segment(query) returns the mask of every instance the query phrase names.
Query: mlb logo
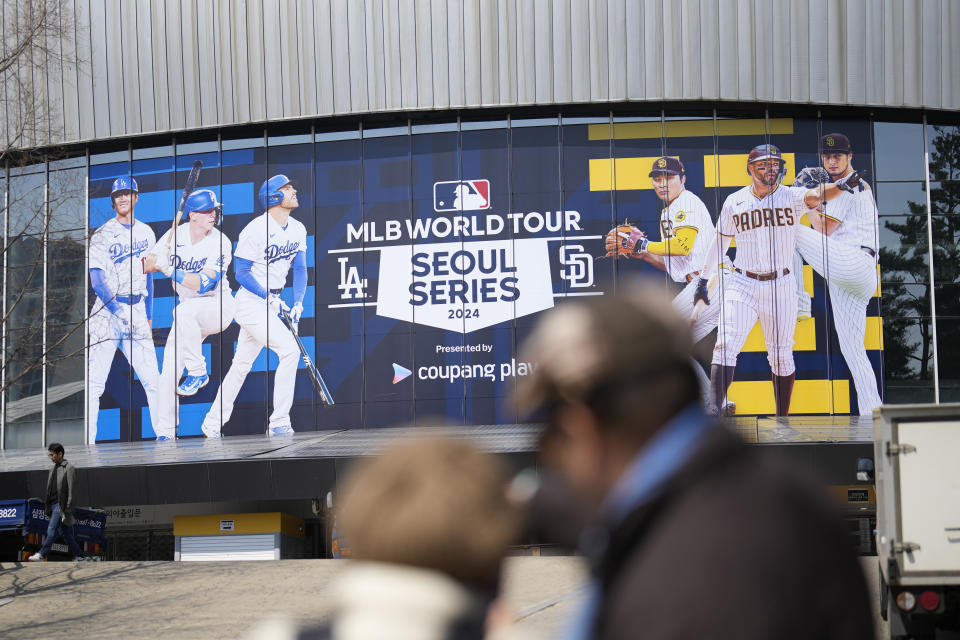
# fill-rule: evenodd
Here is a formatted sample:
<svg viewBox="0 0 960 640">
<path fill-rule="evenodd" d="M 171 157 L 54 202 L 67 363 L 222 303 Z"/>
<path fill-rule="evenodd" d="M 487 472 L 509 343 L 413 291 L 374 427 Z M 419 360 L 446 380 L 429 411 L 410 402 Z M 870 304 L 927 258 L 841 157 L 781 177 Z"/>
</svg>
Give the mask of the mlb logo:
<svg viewBox="0 0 960 640">
<path fill-rule="evenodd" d="M 434 211 L 439 212 L 457 212 L 490 209 L 490 184 L 488 179 L 478 179 L 476 180 L 448 181 L 435 182 L 434 187 Z"/>
</svg>

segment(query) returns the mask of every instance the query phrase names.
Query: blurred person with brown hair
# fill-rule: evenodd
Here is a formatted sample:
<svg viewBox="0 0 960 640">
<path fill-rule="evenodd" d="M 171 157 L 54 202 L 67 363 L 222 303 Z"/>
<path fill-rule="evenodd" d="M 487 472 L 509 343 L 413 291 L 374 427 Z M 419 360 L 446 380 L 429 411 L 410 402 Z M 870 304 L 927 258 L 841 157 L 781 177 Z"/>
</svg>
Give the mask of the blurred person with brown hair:
<svg viewBox="0 0 960 640">
<path fill-rule="evenodd" d="M 330 588 L 332 613 L 328 624 L 316 629 L 299 631 L 294 635 L 262 630 L 257 638 L 330 638 L 334 640 L 459 640 L 513 637 L 512 630 L 503 627 L 503 606 L 497 602 L 502 560 L 519 534 L 521 516 L 516 506 L 507 499 L 507 476 L 498 459 L 461 440 L 442 436 L 408 439 L 387 449 L 383 454 L 358 462 L 341 493 L 344 498 L 337 517 L 340 530 L 349 543 L 352 559 Z"/>
<path fill-rule="evenodd" d="M 536 513 L 541 504 L 557 505 L 556 496 L 568 490 L 568 520 L 586 522 L 579 534 L 580 551 L 591 561 L 593 580 L 583 611 L 571 628 L 569 638 L 694 638 L 866 640 L 873 637 L 872 620 L 864 578 L 843 524 L 829 499 L 800 472 L 783 467 L 706 414 L 698 401 L 698 386 L 690 364 L 691 338 L 688 322 L 676 314 L 662 286 L 639 283 L 622 295 L 566 304 L 551 311 L 538 324 L 526 344 L 523 359 L 537 364 L 533 375 L 519 379 L 515 400 L 521 410 L 541 411 L 548 417 L 540 451 L 547 470 L 541 493 L 552 500 L 532 499 L 533 520 L 563 522 L 556 512 Z"/>
</svg>

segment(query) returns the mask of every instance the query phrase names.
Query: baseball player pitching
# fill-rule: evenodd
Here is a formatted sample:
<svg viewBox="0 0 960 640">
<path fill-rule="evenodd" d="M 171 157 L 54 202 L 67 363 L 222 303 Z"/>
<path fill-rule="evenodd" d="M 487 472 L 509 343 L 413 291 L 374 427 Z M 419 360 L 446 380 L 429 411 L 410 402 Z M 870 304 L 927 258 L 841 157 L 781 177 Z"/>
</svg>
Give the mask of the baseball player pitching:
<svg viewBox="0 0 960 640">
<path fill-rule="evenodd" d="M 222 207 L 211 189 L 198 189 L 185 200 L 184 212 L 190 220 L 167 232 L 147 256 L 144 268 L 146 272 L 159 272 L 171 279 L 179 300 L 173 312 L 174 320 L 167 338 L 160 381 L 157 416 L 153 424 L 159 442 L 176 438 L 177 414 L 177 396 L 193 396 L 208 383 L 207 364 L 202 352 L 202 342 L 207 336 L 221 332 L 229 326 L 234 316 L 234 301 L 226 274 L 231 258 L 231 242 L 215 226 Z M 185 379 L 177 385 L 185 368 Z"/>
<path fill-rule="evenodd" d="M 135 220 L 134 210 L 139 194 L 137 182 L 129 177 L 120 177 L 113 182 L 110 198 L 116 215 L 96 230 L 91 237 L 89 253 L 89 275 L 96 297 L 88 322 L 89 349 L 88 354 L 89 391 L 87 421 L 89 444 L 96 443 L 98 428 L 99 400 L 103 393 L 116 349 L 120 349 L 136 373 L 145 391 L 151 417 L 157 415 L 158 366 L 152 334 L 153 277 L 143 271 L 141 259 L 154 245 L 156 240 L 153 230 L 145 223 Z"/>
<path fill-rule="evenodd" d="M 867 356 L 864 344 L 867 306 L 877 287 L 877 207 L 869 185 L 861 179 L 852 193 L 845 192 L 815 210 L 806 211 L 812 227 L 798 227 L 797 238 L 797 251 L 827 283 L 830 303 L 841 352 L 851 372 L 857 394 L 858 407 L 860 415 L 871 415 L 873 409 L 882 405 L 874 370 Z M 795 185 L 810 188 L 845 178 L 854 172 L 852 164 L 853 151 L 848 137 L 841 133 L 830 133 L 820 139 L 822 167 L 806 168 L 798 175 Z"/>
<path fill-rule="evenodd" d="M 720 322 L 711 367 L 711 409 L 717 414 L 734 375 L 737 358 L 751 329 L 759 318 L 765 339 L 769 362 L 772 371 L 777 416 L 788 415 L 795 376 L 793 349 L 798 297 L 796 278 L 788 277 L 793 262 L 800 216 L 808 209 L 835 198 L 845 191 L 855 192 L 859 184 L 859 173 L 853 172 L 833 183 L 810 188 L 781 185 L 787 168 L 779 148 L 771 144 L 763 144 L 752 149 L 748 155 L 747 168 L 752 184 L 737 191 L 726 198 L 718 220 L 717 232 L 707 252 L 693 300 L 721 306 Z M 707 286 L 735 236 L 737 244 L 736 257 L 730 273 L 725 280 L 722 301 L 712 300 Z"/>
<path fill-rule="evenodd" d="M 274 351 L 280 359 L 275 374 L 273 411 L 269 419 L 267 434 L 274 436 L 293 433 L 289 414 L 293 400 L 296 372 L 301 353 L 292 334 L 279 318 L 281 310 L 286 311 L 295 324 L 301 318 L 307 282 L 306 251 L 306 228 L 290 215 L 298 207 L 297 192 L 286 176 L 277 174 L 265 182 L 258 191 L 259 202 L 266 212 L 253 220 L 241 231 L 235 254 L 235 272 L 237 282 L 240 286 L 236 295 L 236 319 L 241 328 L 233 361 L 223 380 L 215 400 L 202 425 L 206 437 L 220 437 L 222 424 L 229 420 L 239 391 L 256 358 L 264 346 Z M 292 266 L 294 306 L 288 308 L 280 296 Z"/>
<path fill-rule="evenodd" d="M 685 283 L 685 288 L 673 299 L 674 308 L 685 318 L 691 317 L 694 310 L 694 296 L 706 251 L 714 234 L 714 226 L 709 212 L 700 198 L 685 188 L 686 178 L 685 167 L 678 158 L 666 156 L 655 159 L 649 173 L 654 190 L 664 205 L 660 217 L 660 229 L 661 241 L 651 243 L 644 232 L 632 225 L 622 225 L 608 232 L 606 240 L 607 255 L 638 258 L 666 272 L 674 282 Z M 693 342 L 697 343 L 717 327 L 720 311 L 719 304 L 705 307 L 692 324 Z M 700 379 L 705 403 L 709 401 L 709 381 L 700 363 L 695 363 L 694 369 Z M 731 415 L 736 411 L 733 403 L 725 401 L 723 407 L 724 414 Z"/>
</svg>

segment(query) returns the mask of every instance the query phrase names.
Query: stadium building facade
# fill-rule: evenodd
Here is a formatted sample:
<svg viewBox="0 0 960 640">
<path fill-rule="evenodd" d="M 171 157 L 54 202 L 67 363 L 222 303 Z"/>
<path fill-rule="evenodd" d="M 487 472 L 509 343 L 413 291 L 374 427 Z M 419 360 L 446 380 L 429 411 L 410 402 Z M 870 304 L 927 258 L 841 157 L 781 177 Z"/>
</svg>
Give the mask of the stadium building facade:
<svg viewBox="0 0 960 640">
<path fill-rule="evenodd" d="M 843 280 L 849 254 L 821 234 L 813 256 L 796 253 L 788 232 L 769 315 L 789 319 L 795 380 L 790 412 L 818 429 L 841 425 L 857 440 L 872 437 L 857 417 L 871 409 L 869 387 L 885 403 L 960 400 L 960 248 L 960 8 L 953 2 L 769 0 L 433 1 L 427 0 L 218 2 L 62 0 L 54 56 L 32 58 L 6 70 L 4 132 L 4 374 L 0 444 L 7 457 L 3 498 L 32 492 L 42 472 L 21 457 L 55 440 L 90 455 L 90 502 L 106 506 L 202 503 L 236 507 L 239 500 L 304 500 L 334 486 L 338 470 L 308 471 L 306 442 L 283 440 L 287 459 L 241 437 L 285 432 L 354 438 L 346 449 L 323 450 L 330 459 L 365 451 L 351 432 L 441 420 L 466 427 L 488 426 L 489 447 L 528 453 L 535 445 L 508 402 L 513 383 L 532 369 L 518 348 L 540 312 L 571 298 L 608 294 L 637 276 L 655 277 L 679 294 L 699 268 L 670 269 L 678 230 L 693 227 L 708 245 L 730 195 L 751 184 L 747 153 L 770 144 L 781 163 L 783 189 L 835 152 L 866 176 L 860 189 L 877 205 L 851 251 L 868 256 L 876 287 L 851 297 Z M 775 405 L 771 374 L 787 370 L 754 322 L 734 355 L 738 373 L 728 393 L 739 423 L 759 441 Z M 170 249 L 171 275 L 149 270 L 145 258 L 159 255 L 196 161 L 202 163 L 196 185 L 221 203 L 217 252 L 209 256 Z M 685 188 L 706 206 L 711 228 L 693 226 L 684 210 L 664 212 L 651 178 L 661 157 L 679 159 Z M 666 248 L 662 261 L 606 258 L 606 232 L 626 220 Z M 177 272 L 218 278 L 215 319 L 191 334 L 185 328 L 195 316 Z M 297 312 L 304 360 L 255 288 L 257 277 L 267 297 L 278 295 Z M 737 262 L 734 243 L 717 298 L 726 314 Z M 263 213 L 280 197 L 295 223 L 273 225 Z M 707 376 L 718 358 L 713 331 L 699 346 Z M 756 220 L 776 235 L 778 209 L 758 203 Z M 21 17 L 5 10 L 7 51 L 17 39 Z M 846 231 L 853 223 L 829 203 L 820 213 Z M 324 401 L 308 373 L 313 362 L 331 397 Z M 816 227 L 817 212 L 795 211 L 798 225 Z M 204 209 L 187 209 L 184 234 Z M 296 207 L 279 191 L 290 184 L 296 190 Z M 211 461 L 245 460 L 228 472 Z M 135 200 L 132 216 L 124 217 L 123 198 Z M 141 456 L 116 466 L 110 456 Z M 207 433 L 225 436 L 214 451 Z M 179 442 L 153 443 L 166 432 Z M 193 459 L 183 452 L 203 442 Z"/>
</svg>

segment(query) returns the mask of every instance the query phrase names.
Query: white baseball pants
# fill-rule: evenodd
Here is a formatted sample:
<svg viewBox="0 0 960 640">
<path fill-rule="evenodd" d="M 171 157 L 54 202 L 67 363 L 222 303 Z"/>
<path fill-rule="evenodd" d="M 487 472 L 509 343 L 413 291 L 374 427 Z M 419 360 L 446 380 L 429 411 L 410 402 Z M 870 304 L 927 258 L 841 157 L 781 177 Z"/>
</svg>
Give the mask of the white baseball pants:
<svg viewBox="0 0 960 640">
<path fill-rule="evenodd" d="M 802 226 L 798 229 L 797 249 L 805 261 L 827 281 L 833 318 L 842 354 L 851 372 L 857 394 L 858 410 L 861 415 L 871 415 L 874 408 L 882 404 L 873 367 L 867 356 L 864 343 L 866 327 L 866 308 L 877 287 L 876 259 L 857 247 L 838 242 L 809 227 Z"/>
<path fill-rule="evenodd" d="M 153 426 L 157 436 L 176 437 L 176 427 L 179 422 L 177 411 L 178 398 L 176 390 L 181 375 L 185 368 L 188 375 L 201 376 L 207 374 L 207 364 L 202 351 L 202 342 L 207 336 L 219 333 L 226 329 L 234 319 L 234 297 L 225 290 L 221 295 L 207 297 L 181 298 L 173 312 L 174 320 L 166 341 L 158 397 L 158 414 Z"/>
<path fill-rule="evenodd" d="M 261 350 L 265 346 L 277 354 L 279 361 L 274 378 L 273 410 L 269 419 L 269 428 L 291 426 L 289 413 L 293 402 L 295 378 L 300 357 L 300 351 L 292 334 L 279 318 L 271 312 L 267 301 L 241 288 L 236 295 L 236 319 L 241 328 L 236 351 L 230 369 L 224 377 L 212 407 L 204 419 L 203 427 L 204 433 L 217 432 L 230 419 L 236 398 L 245 379 Z"/>
<path fill-rule="evenodd" d="M 88 363 L 87 439 L 89 444 L 95 444 L 97 437 L 97 427 L 100 402 L 111 367 L 116 349 L 120 349 L 139 378 L 145 392 L 152 421 L 158 415 L 157 398 L 159 372 L 151 328 L 146 317 L 144 301 L 132 305 L 122 305 L 130 314 L 131 338 L 119 339 L 119 328 L 117 318 L 99 303 L 94 309 L 88 321 L 89 346 L 87 355 Z"/>
<path fill-rule="evenodd" d="M 712 364 L 727 366 L 736 366 L 737 358 L 744 345 L 748 335 L 758 319 L 761 323 L 772 373 L 778 376 L 788 376 L 795 372 L 793 349 L 797 317 L 797 287 L 795 278 L 791 274 L 767 281 L 759 281 L 736 272 L 722 273 L 720 287 L 717 296 L 722 298 L 721 310 L 717 341 L 714 350 Z"/>
<path fill-rule="evenodd" d="M 692 328 L 693 344 L 697 343 L 709 334 L 718 325 L 721 305 L 715 300 L 705 306 L 701 314 Z M 692 315 L 694 307 L 693 299 L 699 280 L 695 278 L 685 286 L 673 301 L 674 308 L 683 318 L 688 319 Z"/>
</svg>

